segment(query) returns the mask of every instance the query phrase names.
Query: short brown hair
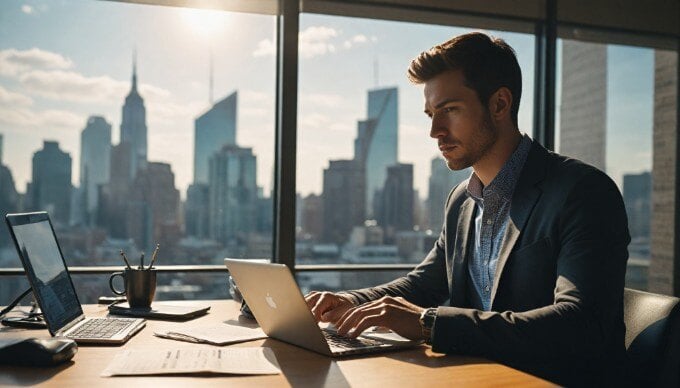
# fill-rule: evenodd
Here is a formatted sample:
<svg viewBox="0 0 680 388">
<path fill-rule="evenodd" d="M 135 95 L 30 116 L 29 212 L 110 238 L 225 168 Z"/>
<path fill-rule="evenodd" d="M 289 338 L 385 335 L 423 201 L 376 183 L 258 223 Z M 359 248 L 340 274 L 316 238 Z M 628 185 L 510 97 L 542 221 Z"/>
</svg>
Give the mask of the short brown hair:
<svg viewBox="0 0 680 388">
<path fill-rule="evenodd" d="M 522 85 L 521 71 L 514 50 L 503 40 L 499 38 L 492 38 L 483 33 L 474 32 L 455 37 L 444 43 L 433 47 L 412 60 L 408 70 L 408 77 L 411 82 L 418 84 L 424 83 L 444 72 L 451 70 L 462 70 L 466 86 L 476 91 L 483 106 L 487 107 L 490 96 L 502 87 L 508 87 L 513 97 L 511 112 L 513 123 L 517 125 L 517 121 Z"/>
</svg>

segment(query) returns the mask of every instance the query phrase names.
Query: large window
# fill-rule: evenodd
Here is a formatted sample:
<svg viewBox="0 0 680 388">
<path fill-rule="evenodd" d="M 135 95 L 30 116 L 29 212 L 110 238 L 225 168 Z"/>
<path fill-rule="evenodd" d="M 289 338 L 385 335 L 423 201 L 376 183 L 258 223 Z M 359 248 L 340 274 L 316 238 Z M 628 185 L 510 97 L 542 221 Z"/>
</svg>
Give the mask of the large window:
<svg viewBox="0 0 680 388">
<path fill-rule="evenodd" d="M 641 46 L 610 44 L 601 35 L 598 40 L 590 41 L 558 39 L 558 70 L 556 124 L 556 150 L 562 154 L 580 159 L 604 171 L 615 181 L 622 193 L 628 217 L 628 225 L 631 237 L 626 285 L 633 288 L 670 293 L 669 278 L 650 273 L 650 265 L 654 260 L 658 266 L 668 268 L 672 261 L 672 242 L 662 237 L 673 230 L 673 203 L 668 194 L 673 185 L 675 150 L 673 146 L 676 129 L 675 119 L 669 121 L 669 114 L 677 114 L 677 52 Z"/>
<path fill-rule="evenodd" d="M 270 257 L 272 248 L 272 178 L 274 161 L 275 81 L 275 16 L 98 1 L 3 1 L 0 5 L 0 213 L 48 210 L 69 266 L 121 265 L 120 249 L 136 260 L 143 251 L 148 255 L 160 243 L 159 264 L 221 264 L 224 257 Z M 174 273 L 159 277 L 159 297 L 224 297 L 227 287 L 216 287 L 215 275 Z M 75 280 L 81 300 L 88 303 L 108 291 L 107 281 L 101 276 L 82 276 Z M 3 221 L 0 227 L 0 267 L 21 267 Z M 0 305 L 17 292 L 18 286 L 1 288 Z"/>
<path fill-rule="evenodd" d="M 443 225 L 445 199 L 451 189 L 471 174 L 469 170 L 453 172 L 448 170 L 436 147 L 436 141 L 429 137 L 429 120 L 423 112 L 423 87 L 410 84 L 406 77 L 406 70 L 411 60 L 421 52 L 471 29 L 455 27 L 308 14 L 302 14 L 300 24 L 299 64 L 298 147 L 297 190 L 298 194 L 297 263 L 376 264 L 419 263 L 432 247 Z M 520 129 L 532 136 L 534 59 L 534 36 L 529 34 L 489 31 L 493 35 L 505 39 L 516 51 L 523 73 L 523 91 L 519 117 Z M 326 282 L 329 288 L 353 288 L 390 279 L 390 275 L 372 274 L 368 277 L 342 276 L 338 273 L 335 280 Z"/>
</svg>

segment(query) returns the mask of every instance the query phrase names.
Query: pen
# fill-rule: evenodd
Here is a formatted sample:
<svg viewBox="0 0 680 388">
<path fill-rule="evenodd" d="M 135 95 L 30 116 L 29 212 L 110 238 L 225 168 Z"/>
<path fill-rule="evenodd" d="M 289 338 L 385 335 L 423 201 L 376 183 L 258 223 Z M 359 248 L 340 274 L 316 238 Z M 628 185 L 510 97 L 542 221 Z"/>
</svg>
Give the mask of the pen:
<svg viewBox="0 0 680 388">
<path fill-rule="evenodd" d="M 142 270 L 144 269 L 144 252 L 142 252 L 140 258 L 140 264 L 139 269 Z"/>
<path fill-rule="evenodd" d="M 159 244 L 157 244 L 155 249 L 152 255 L 152 258 L 150 264 L 148 268 L 149 270 L 152 269 L 154 263 L 156 259 L 159 248 Z"/>
<path fill-rule="evenodd" d="M 126 263 L 128 269 L 132 270 L 132 267 L 131 267 L 129 262 L 123 250 L 121 248 L 120 253 L 120 254 L 125 262 L 125 265 Z"/>
</svg>

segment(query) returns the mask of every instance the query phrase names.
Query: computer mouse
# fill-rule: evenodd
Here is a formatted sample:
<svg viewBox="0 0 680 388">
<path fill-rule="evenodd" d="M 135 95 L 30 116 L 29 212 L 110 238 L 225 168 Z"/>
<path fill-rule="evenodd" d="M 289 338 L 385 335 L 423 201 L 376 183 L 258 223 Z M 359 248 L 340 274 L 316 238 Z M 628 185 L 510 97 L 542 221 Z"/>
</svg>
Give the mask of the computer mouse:
<svg viewBox="0 0 680 388">
<path fill-rule="evenodd" d="M 51 366 L 63 363 L 71 359 L 77 353 L 77 346 L 75 341 L 69 339 L 53 338 L 43 339 L 29 338 L 2 348 L 0 350 L 0 364 L 9 365 L 36 366 Z"/>
</svg>

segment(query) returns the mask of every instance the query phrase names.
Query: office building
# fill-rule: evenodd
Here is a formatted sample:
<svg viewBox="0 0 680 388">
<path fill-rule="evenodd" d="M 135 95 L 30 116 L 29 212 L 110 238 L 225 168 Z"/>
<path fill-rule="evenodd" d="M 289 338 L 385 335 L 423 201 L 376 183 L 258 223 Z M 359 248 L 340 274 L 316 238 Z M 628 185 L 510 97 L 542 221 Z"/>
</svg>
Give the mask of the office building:
<svg viewBox="0 0 680 388">
<path fill-rule="evenodd" d="M 137 83 L 136 58 L 133 64 L 132 84 L 131 89 L 125 100 L 122 110 L 122 121 L 120 127 L 120 143 L 130 143 L 131 148 L 129 168 L 129 173 L 130 181 L 135 177 L 137 170 L 144 167 L 147 162 L 147 136 L 146 111 L 143 99 L 138 91 Z"/>
<path fill-rule="evenodd" d="M 202 239 L 208 238 L 209 234 L 209 188 L 208 184 L 193 183 L 187 188 L 187 196 L 184 208 L 185 216 L 185 229 L 186 235 Z"/>
<path fill-rule="evenodd" d="M 194 183 L 208 184 L 208 166 L 210 157 L 217 152 L 225 145 L 236 145 L 236 133 L 238 93 L 235 90 L 233 93 L 215 104 L 206 112 L 195 119 L 194 165 Z"/>
<path fill-rule="evenodd" d="M 628 226 L 630 234 L 633 239 L 643 238 L 648 239 L 650 234 L 651 202 L 651 192 L 652 178 L 650 172 L 644 172 L 639 174 L 625 174 L 623 177 L 623 197 L 628 218 Z"/>
<path fill-rule="evenodd" d="M 98 205 L 98 186 L 108 183 L 110 174 L 111 146 L 111 126 L 103 117 L 97 116 L 89 117 L 85 128 L 81 134 L 80 175 L 80 187 L 84 209 L 85 223 L 92 226 L 94 223 Z"/>
<path fill-rule="evenodd" d="M 43 210 L 48 212 L 55 224 L 67 225 L 70 220 L 70 212 L 72 185 L 71 181 L 72 161 L 71 156 L 59 148 L 58 142 L 52 141 L 44 141 L 43 148 L 34 153 L 32 160 L 32 181 L 29 194 L 30 210 L 36 211 Z"/>
<path fill-rule="evenodd" d="M 387 176 L 383 188 L 380 194 L 380 200 L 376 205 L 376 218 L 379 224 L 385 231 L 385 241 L 388 243 L 393 243 L 397 231 L 413 231 L 414 207 L 413 174 L 413 164 L 397 164 L 387 168 Z"/>
<path fill-rule="evenodd" d="M 301 199 L 300 204 L 300 210 L 301 214 L 299 218 L 300 222 L 300 235 L 298 239 L 316 241 L 320 241 L 324 223 L 323 214 L 323 198 L 321 195 L 311 194 Z"/>
<path fill-rule="evenodd" d="M 453 171 L 448 168 L 444 159 L 439 156 L 435 156 L 431 161 L 430 176 L 428 182 L 428 197 L 426 202 L 427 212 L 427 218 L 426 222 L 427 228 L 431 230 L 438 235 L 444 222 L 444 213 L 446 201 L 450 192 L 456 185 L 469 178 L 471 172 L 470 168 L 458 171 Z"/>
<path fill-rule="evenodd" d="M 132 147 L 130 143 L 121 143 L 112 147 L 109 179 L 109 183 L 99 187 L 99 206 L 97 220 L 98 225 L 108 230 L 110 237 L 117 239 L 124 239 L 128 238 L 126 217 L 127 211 L 128 198 L 131 184 L 130 177 L 130 171 Z"/>
<path fill-rule="evenodd" d="M 179 229 L 179 213 L 180 197 L 179 192 L 175 187 L 175 178 L 170 165 L 166 163 L 150 162 L 144 167 L 139 169 L 129 193 L 126 222 L 128 234 L 135 242 L 136 246 L 149 254 L 154 249 L 155 245 L 159 243 L 163 246 L 166 253 L 178 241 L 173 241 L 172 235 L 178 233 L 166 233 L 175 229 Z"/>
<path fill-rule="evenodd" d="M 562 56 L 562 86 L 560 116 L 560 153 L 583 161 L 596 167 L 602 171 L 606 171 L 606 161 L 607 73 L 607 48 L 605 44 L 590 43 L 564 39 L 563 43 Z"/>
<path fill-rule="evenodd" d="M 374 218 L 374 210 L 373 203 L 375 194 L 382 189 L 382 185 L 385 181 L 388 167 L 397 163 L 398 141 L 398 89 L 394 87 L 371 90 L 368 93 L 367 119 L 358 122 L 358 134 L 354 144 L 355 152 L 354 159 L 358 161 L 365 170 L 365 199 L 366 219 Z"/>
<path fill-rule="evenodd" d="M 251 148 L 243 148 L 233 145 L 226 145 L 209 159 L 209 195 L 210 237 L 228 247 L 243 246 L 247 236 L 255 230 L 257 209 L 256 159 Z"/>
<path fill-rule="evenodd" d="M 323 229 L 322 238 L 323 242 L 341 245 L 346 242 L 353 228 L 364 224 L 365 216 L 365 190 L 364 185 L 365 181 L 364 170 L 360 163 L 354 160 L 330 160 L 328 168 L 323 171 Z"/>
<path fill-rule="evenodd" d="M 678 150 L 677 146 L 678 112 L 678 51 L 655 50 L 654 67 L 654 78 L 653 159 L 651 237 L 651 260 L 649 270 L 649 291 L 672 295 L 679 287 L 677 283 L 679 268 L 675 267 L 678 238 L 676 215 L 679 210 L 677 200 L 678 196 L 677 167 Z"/>
<path fill-rule="evenodd" d="M 18 212 L 19 196 L 16 190 L 15 183 L 11 171 L 7 166 L 0 164 L 0 215 L 4 216 L 9 213 Z M 11 245 L 11 238 L 7 229 L 6 225 L 3 221 L 0 230 L 0 247 L 9 246 Z"/>
</svg>

